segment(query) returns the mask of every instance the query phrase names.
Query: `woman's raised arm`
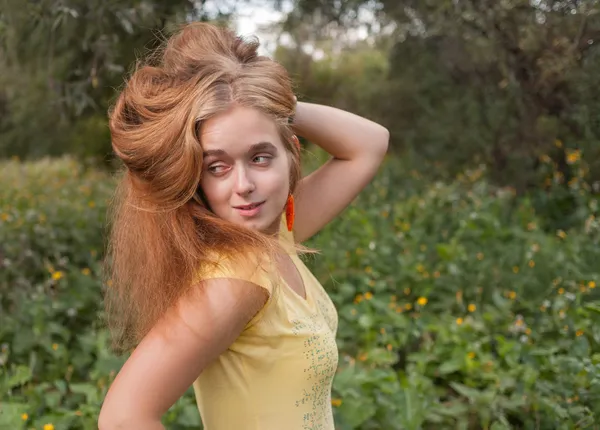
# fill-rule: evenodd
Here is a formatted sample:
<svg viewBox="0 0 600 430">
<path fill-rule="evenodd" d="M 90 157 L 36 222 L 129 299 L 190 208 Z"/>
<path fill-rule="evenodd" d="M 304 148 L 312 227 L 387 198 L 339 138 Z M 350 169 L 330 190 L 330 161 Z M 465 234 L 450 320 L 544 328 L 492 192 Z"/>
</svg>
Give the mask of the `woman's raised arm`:
<svg viewBox="0 0 600 430">
<path fill-rule="evenodd" d="M 294 234 L 296 242 L 303 242 L 315 234 L 348 206 L 364 187 L 369 183 L 376 173 L 387 151 L 389 138 L 389 131 L 382 126 L 367 119 L 339 109 L 322 105 L 298 102 L 293 127 L 296 133 L 322 148 L 332 155 L 331 159 L 317 170 L 300 181 L 295 197 L 295 220 Z"/>
</svg>

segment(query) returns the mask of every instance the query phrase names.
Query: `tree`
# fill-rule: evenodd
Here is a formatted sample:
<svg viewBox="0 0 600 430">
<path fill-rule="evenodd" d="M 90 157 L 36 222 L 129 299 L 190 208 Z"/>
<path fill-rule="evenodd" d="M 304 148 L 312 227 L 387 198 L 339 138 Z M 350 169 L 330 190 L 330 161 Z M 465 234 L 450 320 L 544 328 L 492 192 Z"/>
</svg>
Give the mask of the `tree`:
<svg viewBox="0 0 600 430">
<path fill-rule="evenodd" d="M 173 24 L 189 19 L 207 19 L 208 15 L 205 11 L 206 0 L 128 0 L 116 1 L 94 0 L 43 0 L 39 1 L 3 0 L 0 19 L 0 109 L 4 114 L 0 120 L 0 155 L 14 155 L 29 157 L 66 152 L 103 156 L 110 151 L 106 115 L 109 104 L 137 56 L 155 45 L 163 31 Z"/>
<path fill-rule="evenodd" d="M 297 0 L 295 10 L 288 19 L 289 28 L 317 17 L 318 29 L 333 25 L 351 26 L 360 24 L 360 10 L 367 8 L 378 23 L 395 23 L 394 45 L 390 52 L 386 97 L 395 99 L 391 111 L 385 120 L 392 133 L 395 148 L 411 148 L 428 159 L 443 162 L 446 168 L 455 171 L 474 162 L 486 162 L 498 182 L 509 183 L 522 190 L 535 183 L 535 169 L 539 155 L 550 153 L 568 177 L 563 148 L 556 148 L 555 141 L 564 142 L 567 147 L 582 148 L 590 163 L 597 163 L 600 158 L 598 143 L 600 129 L 590 104 L 600 96 L 593 70 L 599 66 L 597 48 L 600 37 L 600 2 L 579 0 L 545 1 L 513 0 L 508 2 L 460 0 L 337 0 Z M 383 26 L 369 26 L 376 31 Z"/>
</svg>

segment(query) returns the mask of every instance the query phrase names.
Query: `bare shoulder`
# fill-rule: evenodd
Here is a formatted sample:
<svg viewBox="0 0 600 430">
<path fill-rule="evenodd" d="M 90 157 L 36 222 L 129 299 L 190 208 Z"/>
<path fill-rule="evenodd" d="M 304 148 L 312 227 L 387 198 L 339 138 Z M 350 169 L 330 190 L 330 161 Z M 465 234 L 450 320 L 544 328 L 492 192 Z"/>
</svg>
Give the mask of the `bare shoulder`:
<svg viewBox="0 0 600 430">
<path fill-rule="evenodd" d="M 260 310 L 268 299 L 268 291 L 250 281 L 228 278 L 206 279 L 193 286 L 191 291 L 180 299 L 143 339 L 122 368 L 107 394 L 100 416 L 100 423 L 111 422 L 103 428 L 110 428 L 129 423 L 144 422 L 152 417 L 161 417 L 185 392 L 202 371 L 208 365 L 229 347 L 243 331 L 248 323 Z"/>
</svg>

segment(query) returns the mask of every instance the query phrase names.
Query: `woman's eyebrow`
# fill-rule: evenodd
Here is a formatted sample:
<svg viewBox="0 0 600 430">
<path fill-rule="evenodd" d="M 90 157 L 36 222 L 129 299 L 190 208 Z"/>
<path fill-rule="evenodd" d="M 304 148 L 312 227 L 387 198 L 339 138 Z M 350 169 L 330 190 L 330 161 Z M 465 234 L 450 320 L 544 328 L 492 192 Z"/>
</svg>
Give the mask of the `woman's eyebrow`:
<svg viewBox="0 0 600 430">
<path fill-rule="evenodd" d="M 211 156 L 219 156 L 226 155 L 226 153 L 224 150 L 220 149 L 215 149 L 217 150 L 208 150 L 203 152 L 203 157 L 205 158 Z"/>
<path fill-rule="evenodd" d="M 248 152 L 255 152 L 267 150 L 277 153 L 277 148 L 271 143 L 266 141 L 262 141 L 251 145 Z M 226 151 L 219 149 L 214 149 L 212 150 L 208 150 L 203 152 L 203 157 L 216 156 L 222 156 L 227 155 Z"/>
<path fill-rule="evenodd" d="M 274 152 L 276 153 L 277 152 L 277 148 L 271 143 L 266 141 L 262 141 L 254 144 L 250 146 L 249 152 L 256 152 L 265 150 L 269 150 Z"/>
</svg>

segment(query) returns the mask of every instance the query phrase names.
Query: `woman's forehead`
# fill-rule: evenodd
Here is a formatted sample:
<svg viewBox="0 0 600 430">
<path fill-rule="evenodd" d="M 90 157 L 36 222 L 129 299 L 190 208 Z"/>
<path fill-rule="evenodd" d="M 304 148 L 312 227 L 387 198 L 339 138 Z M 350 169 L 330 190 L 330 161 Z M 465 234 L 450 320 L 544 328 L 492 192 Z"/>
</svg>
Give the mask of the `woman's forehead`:
<svg viewBox="0 0 600 430">
<path fill-rule="evenodd" d="M 236 107 L 217 115 L 209 119 L 202 124 L 200 139 L 204 151 L 222 150 L 228 152 L 236 150 L 247 150 L 252 146 L 261 143 L 269 143 L 277 148 L 282 146 L 277 127 L 274 121 L 259 111 L 255 109 L 240 107 Z"/>
</svg>

